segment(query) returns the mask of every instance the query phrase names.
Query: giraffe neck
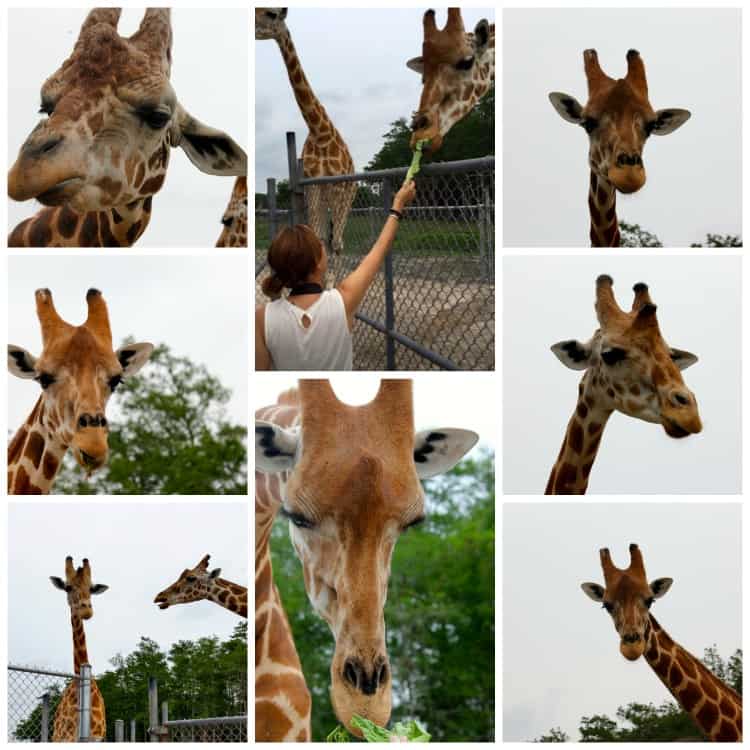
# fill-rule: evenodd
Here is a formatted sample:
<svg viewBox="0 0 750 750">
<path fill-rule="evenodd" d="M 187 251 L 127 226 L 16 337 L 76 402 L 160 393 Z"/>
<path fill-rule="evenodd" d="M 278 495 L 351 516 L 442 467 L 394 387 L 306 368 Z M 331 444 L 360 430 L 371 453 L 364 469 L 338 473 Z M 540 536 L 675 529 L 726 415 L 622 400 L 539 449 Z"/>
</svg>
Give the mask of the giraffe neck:
<svg viewBox="0 0 750 750">
<path fill-rule="evenodd" d="M 330 138 L 335 129 L 325 109 L 315 95 L 304 73 L 289 32 L 276 39 L 283 58 L 296 101 L 310 133 L 314 137 L 323 137 L 326 141 Z"/>
<path fill-rule="evenodd" d="M 224 608 L 237 614 L 242 617 L 247 618 L 247 588 L 224 579 L 216 578 L 209 592 L 209 600 L 218 604 Z"/>
<path fill-rule="evenodd" d="M 708 739 L 712 741 L 742 741 L 742 698 L 737 692 L 717 678 L 702 662 L 674 641 L 651 615 L 649 615 L 649 629 L 644 657 L 663 683 Z"/>
<path fill-rule="evenodd" d="M 8 446 L 8 494 L 22 495 L 35 494 L 49 494 L 69 444 L 48 426 L 57 423 L 54 413 L 45 414 L 48 408 L 44 401 L 44 397 L 40 396 L 27 420 L 18 430 Z"/>
<path fill-rule="evenodd" d="M 32 217 L 23 221 L 11 232 L 7 242 L 10 247 L 127 247 L 133 245 L 144 232 L 150 220 L 152 196 L 141 199 L 137 199 L 131 203 L 100 211 L 94 211 L 83 214 L 76 213 L 67 205 L 43 208 Z"/>
<path fill-rule="evenodd" d="M 72 612 L 71 617 L 73 640 L 74 674 L 80 674 L 80 665 L 89 663 L 86 642 L 83 620 L 79 616 Z"/>
<path fill-rule="evenodd" d="M 590 215 L 590 238 L 592 247 L 620 247 L 620 234 L 616 211 L 616 189 L 612 183 L 599 176 L 592 170 L 590 174 L 590 183 L 588 200 Z"/>
<path fill-rule="evenodd" d="M 588 484 L 591 469 L 596 457 L 606 423 L 613 411 L 602 407 L 597 402 L 591 388 L 585 388 L 590 371 L 584 375 L 579 388 L 579 395 L 576 408 L 569 422 L 564 440 L 556 462 L 553 467 L 544 494 L 585 494 Z"/>
</svg>

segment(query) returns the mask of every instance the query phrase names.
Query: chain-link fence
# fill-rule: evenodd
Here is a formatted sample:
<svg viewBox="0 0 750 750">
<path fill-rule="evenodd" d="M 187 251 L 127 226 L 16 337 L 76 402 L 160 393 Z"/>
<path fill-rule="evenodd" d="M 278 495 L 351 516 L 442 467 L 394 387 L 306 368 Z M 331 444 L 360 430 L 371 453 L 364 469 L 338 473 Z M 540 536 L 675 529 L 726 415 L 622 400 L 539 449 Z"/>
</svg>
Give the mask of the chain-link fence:
<svg viewBox="0 0 750 750">
<path fill-rule="evenodd" d="M 54 718 L 57 707 L 64 692 L 70 682 L 79 680 L 78 675 L 39 669 L 8 665 L 7 709 L 8 727 L 8 742 L 46 742 L 52 740 Z"/>
<path fill-rule="evenodd" d="M 353 338 L 355 369 L 457 369 L 494 370 L 494 157 L 424 165 L 417 178 L 417 199 L 406 211 L 391 252 L 387 257 L 382 272 L 373 282 L 356 317 Z M 344 224 L 334 210 L 327 209 L 327 228 L 320 231 L 329 249 L 330 283 L 336 283 L 353 271 L 372 247 L 383 226 L 395 192 L 405 178 L 406 168 L 384 170 L 316 179 L 301 179 L 293 135 L 288 133 L 289 163 L 295 166 L 290 175 L 290 209 L 277 209 L 275 180 L 269 180 L 265 204 L 255 210 L 256 301 L 267 301 L 259 287 L 267 272 L 265 261 L 269 241 L 283 225 L 304 222 L 326 227 L 321 218 L 321 188 L 339 190 L 330 200 L 331 205 L 352 199 L 352 207 Z M 333 254 L 331 250 L 344 244 L 342 254 Z"/>
<path fill-rule="evenodd" d="M 242 716 L 169 721 L 163 724 L 167 731 L 168 742 L 247 742 L 247 716 Z"/>
</svg>

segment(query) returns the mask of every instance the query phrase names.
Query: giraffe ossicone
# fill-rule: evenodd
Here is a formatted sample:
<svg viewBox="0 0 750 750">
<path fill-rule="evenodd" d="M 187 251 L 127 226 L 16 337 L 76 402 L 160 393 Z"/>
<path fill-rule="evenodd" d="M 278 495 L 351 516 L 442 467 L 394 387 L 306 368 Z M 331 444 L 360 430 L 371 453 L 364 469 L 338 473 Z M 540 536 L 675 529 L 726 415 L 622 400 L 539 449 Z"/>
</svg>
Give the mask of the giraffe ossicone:
<svg viewBox="0 0 750 750">
<path fill-rule="evenodd" d="M 203 600 L 211 601 L 228 610 L 242 617 L 247 618 L 247 587 L 240 585 L 219 577 L 221 573 L 220 567 L 209 571 L 210 555 L 205 555 L 193 569 L 185 569 L 174 583 L 156 595 L 154 602 L 163 610 L 175 605 L 195 602 Z"/>
<path fill-rule="evenodd" d="M 47 116 L 31 131 L 8 174 L 8 196 L 17 201 L 35 199 L 47 207 L 15 228 L 9 239 L 10 246 L 131 246 L 145 229 L 150 219 L 152 198 L 164 184 L 171 148 L 181 147 L 193 164 L 206 174 L 239 176 L 247 173 L 247 154 L 228 134 L 202 124 L 182 107 L 170 82 L 172 58 L 171 9 L 147 8 L 137 32 L 128 38 L 118 35 L 119 8 L 97 8 L 88 12 L 71 55 L 41 86 L 41 112 Z"/>
<path fill-rule="evenodd" d="M 583 52 L 584 67 L 588 85 L 588 100 L 583 106 L 571 95 L 559 92 L 550 93 L 549 98 L 554 108 L 564 120 L 583 127 L 589 138 L 590 185 L 589 189 L 590 235 L 592 247 L 618 247 L 621 240 L 616 212 L 616 192 L 633 193 L 645 185 L 646 175 L 642 154 L 646 140 L 652 135 L 668 135 L 685 123 L 692 114 L 687 110 L 674 108 L 654 110 L 650 104 L 644 63 L 638 51 L 632 49 L 627 52 L 627 76 L 623 79 L 614 79 L 605 74 L 600 66 L 596 50 L 588 49 Z"/>
<path fill-rule="evenodd" d="M 484 19 L 480 20 L 471 34 L 465 31 L 460 8 L 449 8 L 445 28 L 437 28 L 435 10 L 429 10 L 424 14 L 422 55 L 407 61 L 407 66 L 422 76 L 423 86 L 418 110 L 413 114 L 411 144 L 413 150 L 418 140 L 428 140 L 423 149 L 433 153 L 439 150 L 445 137 L 452 127 L 472 110 L 494 84 L 495 62 L 495 26 Z"/>
<path fill-rule="evenodd" d="M 70 610 L 73 641 L 73 658 L 74 674 L 80 674 L 80 666 L 89 663 L 86 640 L 83 622 L 93 617 L 92 596 L 101 594 L 108 590 L 108 586 L 101 584 L 93 584 L 89 559 L 84 558 L 80 567 L 75 568 L 72 556 L 67 556 L 65 562 L 65 578 L 49 576 L 54 587 L 65 592 Z M 72 679 L 66 687 L 57 706 L 53 724 L 53 742 L 77 742 L 79 737 L 78 682 Z M 106 740 L 106 728 L 105 705 L 96 680 L 92 678 L 91 683 L 90 703 L 91 715 L 90 739 L 102 741 Z"/>
<path fill-rule="evenodd" d="M 552 345 L 551 350 L 564 365 L 571 369 L 585 371 L 579 385 L 577 404 L 568 426 L 561 450 L 550 475 L 545 494 L 584 494 L 606 423 L 614 411 L 648 422 L 660 424 L 669 437 L 682 438 L 701 432 L 702 425 L 695 396 L 685 385 L 680 372 L 699 360 L 695 354 L 669 346 L 662 337 L 656 315 L 657 308 L 652 302 L 647 285 L 639 281 L 633 288 L 634 296 L 630 311 L 621 310 L 614 296 L 612 278 L 606 275 L 597 277 L 595 308 L 599 327 L 588 342 L 565 340 Z"/>
<path fill-rule="evenodd" d="M 88 475 L 105 465 L 108 457 L 108 427 L 105 411 L 108 400 L 120 382 L 136 374 L 148 360 L 154 348 L 151 343 L 132 343 L 113 351 L 108 308 L 100 290 L 89 289 L 86 295 L 88 314 L 83 324 L 75 327 L 64 321 L 56 311 L 49 288 L 35 291 L 37 316 L 41 327 L 43 349 L 38 358 L 16 345 L 8 345 L 8 370 L 15 377 L 35 380 L 43 390 L 30 415 L 11 441 L 8 448 L 8 494 L 46 494 L 50 492 L 65 453 L 71 449 L 77 462 Z"/>
<path fill-rule="evenodd" d="M 336 642 L 331 667 L 331 699 L 337 718 L 355 734 L 360 734 L 349 722 L 356 713 L 384 726 L 390 717 L 392 679 L 385 640 L 384 609 L 393 550 L 400 534 L 425 518 L 425 495 L 419 480 L 449 471 L 479 440 L 475 432 L 458 429 L 435 429 L 414 433 L 412 387 L 410 380 L 383 380 L 373 401 L 360 407 L 341 403 L 327 380 L 300 380 L 298 390 L 281 396 L 277 405 L 256 412 L 256 633 L 260 632 L 256 685 L 261 682 L 256 709 L 256 725 L 277 723 L 286 728 L 277 711 L 281 703 L 272 697 L 284 688 L 270 679 L 277 668 L 273 656 L 281 650 L 278 643 L 286 639 L 285 654 L 294 647 L 285 617 L 269 615 L 269 611 L 284 613 L 272 580 L 269 540 L 274 517 L 279 513 L 288 519 L 293 546 L 302 564 L 306 592 L 313 609 L 328 623 Z M 275 710 L 270 720 L 263 718 L 269 706 Z"/>
<path fill-rule="evenodd" d="M 603 606 L 611 616 L 620 640 L 620 651 L 627 660 L 634 661 L 643 656 L 669 691 L 710 741 L 742 742 L 742 697 L 712 673 L 701 661 L 671 638 L 650 612 L 653 602 L 667 593 L 672 583 L 672 578 L 659 578 L 648 583 L 642 553 L 637 544 L 629 544 L 630 563 L 627 569 L 618 569 L 612 561 L 609 549 L 603 548 L 599 551 L 605 584 L 583 583 L 581 587 L 586 595 Z"/>
</svg>

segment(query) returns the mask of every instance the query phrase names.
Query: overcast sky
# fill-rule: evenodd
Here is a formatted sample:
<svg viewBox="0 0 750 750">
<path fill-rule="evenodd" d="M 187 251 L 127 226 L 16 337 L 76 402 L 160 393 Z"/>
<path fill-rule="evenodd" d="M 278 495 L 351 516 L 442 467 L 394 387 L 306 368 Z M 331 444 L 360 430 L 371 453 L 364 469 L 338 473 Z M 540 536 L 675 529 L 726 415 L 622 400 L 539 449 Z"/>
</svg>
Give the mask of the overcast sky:
<svg viewBox="0 0 750 750">
<path fill-rule="evenodd" d="M 320 8 L 312 9 L 291 7 L 286 21 L 303 68 L 313 90 L 349 147 L 357 171 L 361 171 L 382 146 L 382 136 L 389 131 L 391 123 L 399 118 L 409 119 L 418 106 L 421 90 L 421 76 L 406 67 L 406 61 L 421 54 L 423 8 L 388 8 L 370 9 Z M 256 122 L 256 191 L 266 192 L 266 178 L 288 178 L 285 132 L 295 130 L 298 156 L 301 152 L 307 133 L 307 128 L 297 106 L 276 41 L 266 40 L 255 43 L 256 69 L 255 94 Z M 472 31 L 480 19 L 486 18 L 494 23 L 494 9 L 468 8 L 462 12 L 466 31 Z M 442 27 L 446 20 L 445 10 L 437 10 L 438 25 Z"/>
<path fill-rule="evenodd" d="M 671 255 L 598 259 L 580 256 L 506 257 L 503 264 L 504 313 L 504 490 L 511 494 L 542 494 L 577 401 L 577 387 L 583 373 L 566 368 L 549 349 L 556 342 L 571 339 L 587 341 L 598 327 L 594 311 L 595 279 L 601 272 L 613 276 L 615 294 L 621 307 L 630 309 L 633 284 L 645 281 L 657 306 L 661 333 L 670 346 L 694 352 L 700 360 L 682 374 L 685 381 L 696 397 L 704 427 L 703 432 L 679 441 L 668 437 L 661 426 L 614 413 L 608 422 L 591 476 L 588 493 L 678 494 L 736 493 L 740 491 L 742 442 L 741 427 L 741 263 L 736 257 L 688 257 Z"/>
<path fill-rule="evenodd" d="M 582 55 L 584 48 L 596 48 L 604 71 L 614 79 L 626 76 L 626 50 L 636 47 L 645 61 L 651 102 L 654 109 L 673 107 L 691 110 L 692 118 L 672 135 L 650 138 L 643 152 L 648 181 L 638 194 L 617 197 L 618 219 L 639 224 L 657 235 L 666 246 L 684 246 L 704 240 L 706 232 L 741 234 L 742 97 L 740 87 L 740 11 L 736 9 L 566 9 L 508 10 L 504 12 L 503 59 L 504 246 L 589 246 L 588 180 L 588 139 L 583 129 L 561 119 L 548 100 L 549 91 L 569 93 L 585 105 L 587 94 Z"/>
<path fill-rule="evenodd" d="M 674 639 L 699 658 L 714 643 L 725 660 L 742 645 L 741 504 L 704 503 L 584 504 L 506 503 L 503 514 L 503 736 L 506 741 L 530 741 L 558 726 L 577 741 L 580 717 L 605 714 L 614 719 L 617 708 L 631 702 L 659 704 L 672 697 L 645 661 L 628 662 L 619 653 L 617 633 L 609 615 L 579 589 L 582 582 L 603 582 L 598 549 L 609 546 L 615 565 L 622 568 L 629 566 L 628 543 L 635 542 L 641 548 L 649 581 L 659 577 L 673 577 L 673 588 L 653 605 L 654 616 Z"/>
<path fill-rule="evenodd" d="M 171 81 L 180 102 L 189 113 L 205 124 L 226 131 L 246 151 L 248 144 L 248 65 L 250 20 L 247 9 L 200 9 L 178 8 L 172 12 L 173 40 L 173 63 Z M 8 154 L 11 165 L 22 143 L 39 120 L 39 92 L 42 84 L 71 53 L 87 11 L 82 9 L 30 8 L 9 10 L 9 81 Z M 222 229 L 220 221 L 230 197 L 235 178 L 211 176 L 200 172 L 179 148 L 172 151 L 164 188 L 154 197 L 152 221 L 137 246 L 164 247 L 189 246 L 214 247 Z M 9 229 L 35 213 L 41 206 L 31 201 L 20 203 L 8 200 Z M 144 10 L 124 8 L 118 29 L 121 35 L 129 36 L 138 29 Z"/>
<path fill-rule="evenodd" d="M 419 373 L 414 378 L 414 398 L 415 430 L 437 428 L 457 428 L 473 430 L 480 435 L 479 446 L 495 450 L 495 438 L 497 419 L 495 378 L 489 373 Z M 356 405 L 368 404 L 375 396 L 380 384 L 380 376 L 367 373 L 338 374 L 329 378 L 337 397 L 346 404 Z M 253 387 L 253 410 L 276 403 L 278 395 L 288 388 L 296 387 L 299 379 L 282 373 L 267 374 L 255 373 Z M 477 450 L 476 446 L 468 455 L 473 457 Z M 446 398 L 446 392 L 453 394 L 450 398 Z"/>
<path fill-rule="evenodd" d="M 223 578 L 248 586 L 249 521 L 247 503 L 138 503 L 103 503 L 99 500 L 89 503 L 12 503 L 9 507 L 9 569 L 19 573 L 8 578 L 8 655 L 10 664 L 30 665 L 68 672 L 73 668 L 70 610 L 64 593 L 52 587 L 48 576 L 64 577 L 65 556 L 72 555 L 77 567 L 86 556 L 91 562 L 93 582 L 109 585 L 109 590 L 93 598 L 94 618 L 85 624 L 89 657 L 96 674 L 110 667 L 109 660 L 118 653 L 125 655 L 135 649 L 142 635 L 154 639 L 164 650 L 177 641 L 216 635 L 225 640 L 241 618 L 211 602 L 203 601 L 161 610 L 152 602 L 157 593 L 173 583 L 186 567 L 194 567 L 206 553 L 211 555 L 210 568 L 221 568 Z"/>
<path fill-rule="evenodd" d="M 175 355 L 187 357 L 204 366 L 233 392 L 227 407 L 227 415 L 235 423 L 246 424 L 248 409 L 248 319 L 247 258 L 221 252 L 214 256 L 130 256 L 13 256 L 9 257 L 8 312 L 8 341 L 38 356 L 41 351 L 41 334 L 35 307 L 34 290 L 44 287 L 51 289 L 57 312 L 71 325 L 80 325 L 87 317 L 85 293 L 92 286 L 101 290 L 108 305 L 115 350 L 128 334 L 138 341 L 168 344 Z M 41 390 L 35 382 L 8 375 L 8 427 L 14 433 L 30 412 Z M 117 393 L 108 405 L 108 419 L 116 418 Z"/>
</svg>

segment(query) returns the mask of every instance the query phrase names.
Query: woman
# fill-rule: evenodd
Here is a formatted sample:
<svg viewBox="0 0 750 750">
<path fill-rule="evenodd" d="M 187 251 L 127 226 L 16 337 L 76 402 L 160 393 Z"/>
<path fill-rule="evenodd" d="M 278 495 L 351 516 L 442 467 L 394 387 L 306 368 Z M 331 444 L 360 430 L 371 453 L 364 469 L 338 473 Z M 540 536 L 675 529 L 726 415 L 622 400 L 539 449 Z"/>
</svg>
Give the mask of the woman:
<svg viewBox="0 0 750 750">
<path fill-rule="evenodd" d="M 416 193 L 415 182 L 411 181 L 398 191 L 384 226 L 375 244 L 356 269 L 331 290 L 324 291 L 323 282 L 327 269 L 327 257 L 323 244 L 308 225 L 298 225 L 281 229 L 268 250 L 268 263 L 272 273 L 262 283 L 262 291 L 274 301 L 256 308 L 255 352 L 256 370 L 352 370 L 352 332 L 355 314 L 392 245 L 404 207 L 413 201 Z M 286 298 L 281 295 L 284 288 L 291 289 Z"/>
</svg>

